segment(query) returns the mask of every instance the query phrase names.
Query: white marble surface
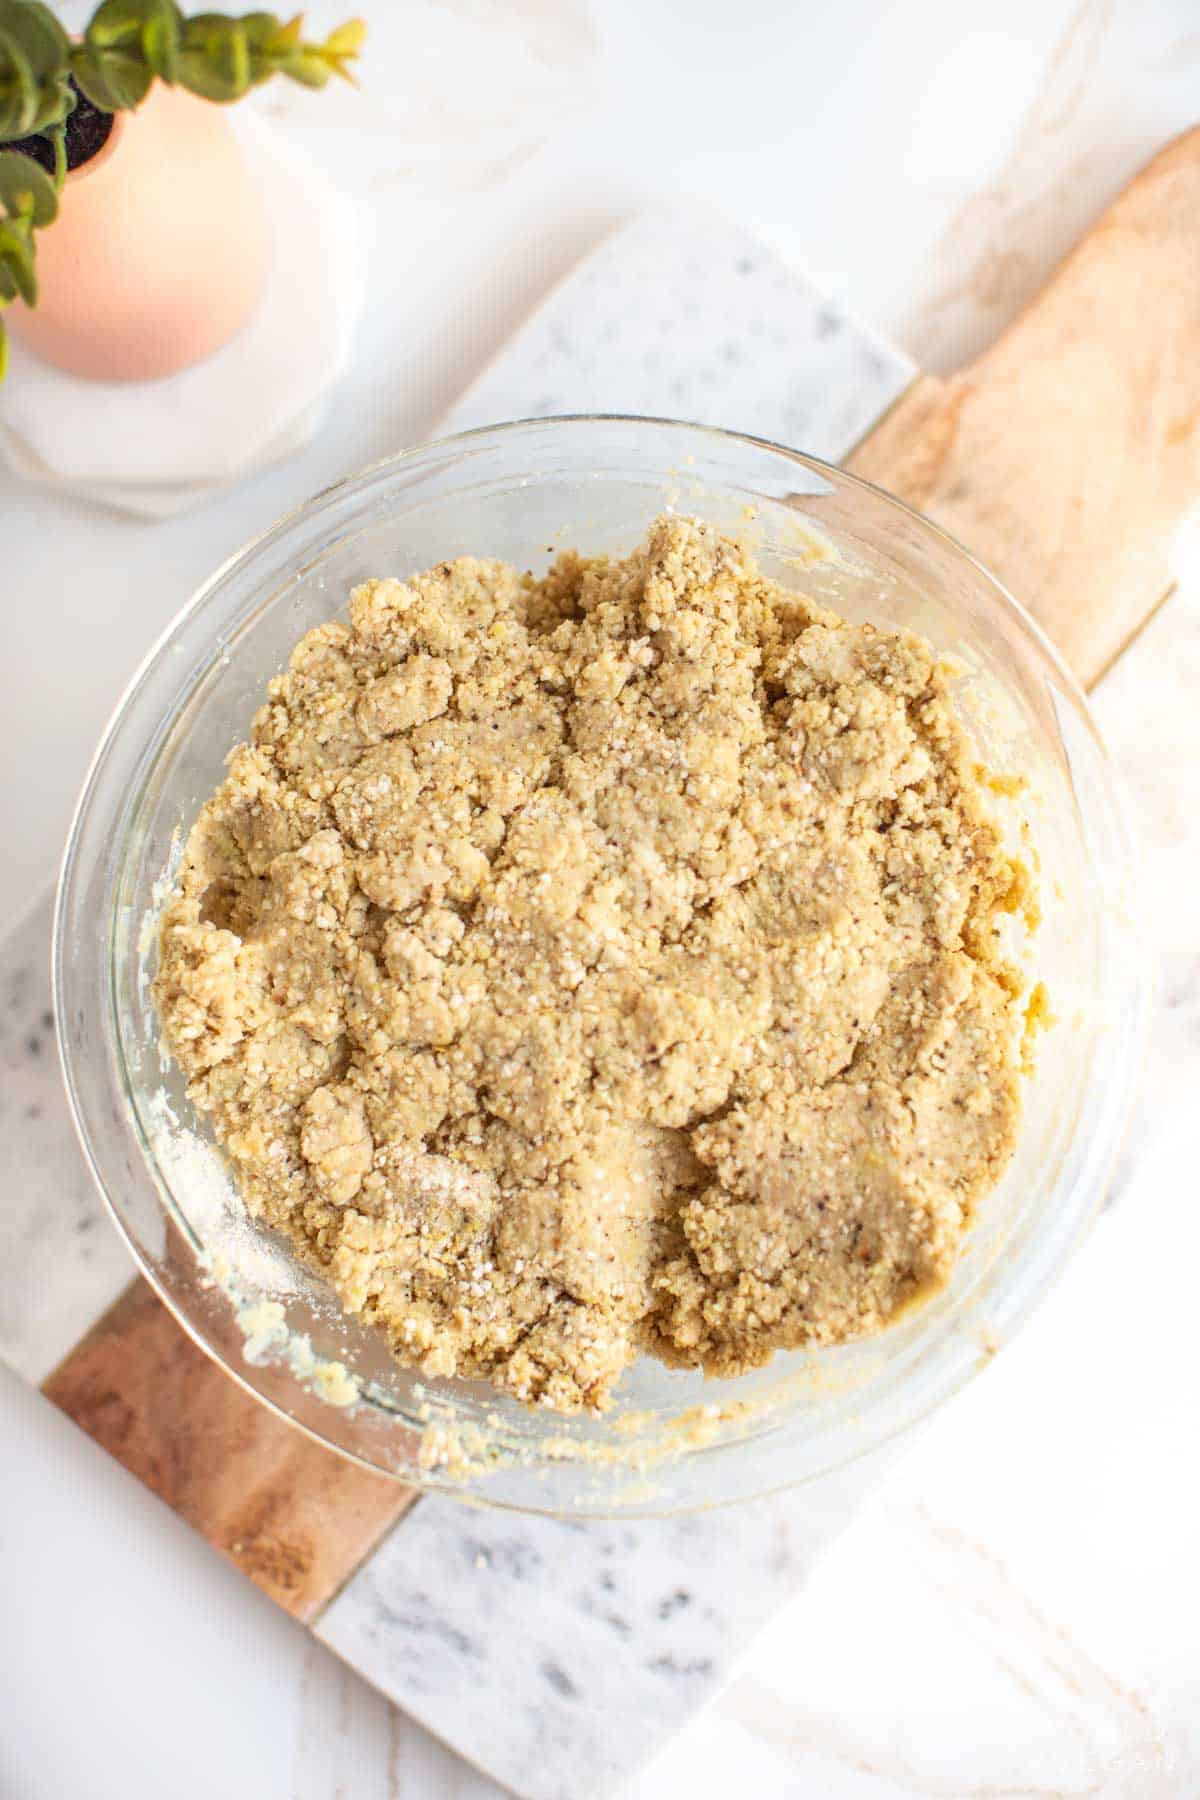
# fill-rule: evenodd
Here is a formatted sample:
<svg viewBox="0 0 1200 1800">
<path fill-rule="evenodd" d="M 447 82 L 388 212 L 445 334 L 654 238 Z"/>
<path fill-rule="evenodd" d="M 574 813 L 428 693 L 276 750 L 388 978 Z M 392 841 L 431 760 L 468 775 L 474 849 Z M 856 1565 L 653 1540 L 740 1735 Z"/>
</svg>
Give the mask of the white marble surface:
<svg viewBox="0 0 1200 1800">
<path fill-rule="evenodd" d="M 75 1138 L 59 1068 L 51 1004 L 49 958 L 52 899 L 47 893 L 19 926 L 0 941 L 0 1141 L 6 1148 L 5 1203 L 0 1219 L 0 1359 L 31 1383 L 41 1382 L 130 1278 L 133 1262 L 109 1220 Z"/>
<path fill-rule="evenodd" d="M 851 2 L 824 14 L 752 0 L 738 11 L 697 0 L 686 32 L 667 0 L 611 0 L 604 8 L 511 1 L 430 4 L 370 8 L 379 52 L 360 129 L 349 97 L 268 99 L 308 141 L 324 144 L 365 187 L 376 258 L 356 365 L 321 439 L 297 463 L 258 479 L 200 515 L 147 530 L 0 484 L 9 545 L 0 766 L 23 773 L 0 794 L 7 861 L 0 900 L 11 918 L 42 887 L 89 744 L 131 664 L 192 583 L 251 530 L 343 468 L 421 433 L 569 262 L 642 197 L 710 195 L 927 361 L 952 362 L 999 326 L 1107 192 L 1169 131 L 1191 121 L 1200 88 L 1200 33 L 1191 0 L 1021 0 L 983 22 L 944 2 L 898 10 Z M 1195 1486 L 1200 1475 L 1200 1408 L 1188 1335 L 1197 1141 L 1192 1099 L 1200 1069 L 1200 987 L 1195 909 L 1198 782 L 1196 600 L 1181 593 L 1105 685 L 1097 702 L 1140 800 L 1162 983 L 1152 1062 L 1155 1104 L 1140 1115 L 1122 1173 L 1123 1194 L 1031 1331 L 923 1437 L 751 1658 L 737 1684 L 625 1792 L 628 1800 L 744 1788 L 779 1797 L 1083 1793 L 1151 1798 L 1200 1792 Z M 0 1660 L 0 1793 L 36 1800 L 254 1792 L 268 1800 L 485 1800 L 499 1791 L 434 1745 L 248 1589 L 28 1391 L 0 1381 L 0 1541 L 10 1548 Z M 28 1177 L 8 1161 L 9 1191 Z"/>
<path fill-rule="evenodd" d="M 320 1618 L 315 1634 L 431 1729 L 527 1800 L 600 1800 L 614 1794 L 724 1686 L 738 1656 L 811 1574 L 819 1555 L 879 1478 L 884 1459 L 825 1480 L 818 1497 L 778 1496 L 727 1512 L 636 1522 L 530 1520 L 475 1511 L 441 1501 L 421 1502 Z"/>
</svg>

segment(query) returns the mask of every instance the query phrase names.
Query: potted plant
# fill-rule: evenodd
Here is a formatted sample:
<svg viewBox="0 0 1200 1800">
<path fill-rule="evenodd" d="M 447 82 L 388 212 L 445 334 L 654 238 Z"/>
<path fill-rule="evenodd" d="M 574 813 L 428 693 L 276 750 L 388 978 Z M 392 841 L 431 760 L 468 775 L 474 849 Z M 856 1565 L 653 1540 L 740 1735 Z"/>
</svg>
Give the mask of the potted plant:
<svg viewBox="0 0 1200 1800">
<path fill-rule="evenodd" d="M 258 194 L 220 108 L 278 74 L 315 88 L 337 75 L 347 78 L 366 31 L 360 20 L 349 21 L 318 42 L 305 40 L 300 16 L 287 21 L 260 10 L 238 17 L 208 12 L 187 17 L 173 0 L 102 0 L 77 40 L 40 0 L 0 0 L 0 309 L 13 305 L 13 328 L 40 356 L 75 374 L 108 379 L 145 379 L 170 374 L 219 348 L 243 325 L 259 298 L 265 273 L 265 232 Z M 8 347 L 0 316 L 0 377 Z"/>
</svg>

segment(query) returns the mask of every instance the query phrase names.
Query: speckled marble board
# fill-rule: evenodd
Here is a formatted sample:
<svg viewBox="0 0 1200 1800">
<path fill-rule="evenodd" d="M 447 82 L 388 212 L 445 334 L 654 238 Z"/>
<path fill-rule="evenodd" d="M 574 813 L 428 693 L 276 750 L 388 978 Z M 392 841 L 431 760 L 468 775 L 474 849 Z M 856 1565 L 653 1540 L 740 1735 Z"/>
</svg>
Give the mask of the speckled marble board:
<svg viewBox="0 0 1200 1800">
<path fill-rule="evenodd" d="M 870 332 L 833 299 L 803 279 L 747 232 L 717 214 L 690 202 L 645 213 L 618 230 L 560 285 L 441 422 L 441 429 L 454 430 L 516 418 L 593 412 L 642 414 L 724 426 L 837 460 L 849 451 L 907 386 L 917 371 L 911 359 Z"/>
<path fill-rule="evenodd" d="M 439 1500 L 422 1502 L 333 1602 L 316 1627 L 317 1636 L 465 1756 L 530 1800 L 574 1800 L 611 1793 L 722 1687 L 755 1634 L 795 1594 L 836 1531 L 844 1527 L 888 1460 L 882 1456 L 804 1491 L 724 1511 L 657 1521 L 585 1523 L 482 1513 Z"/>
<path fill-rule="evenodd" d="M 421 1501 L 314 1624 L 315 1635 L 472 1762 L 529 1800 L 587 1800 L 615 1789 L 724 1685 L 753 1634 L 796 1592 L 820 1553 L 876 1480 L 883 1456 L 796 1493 L 701 1518 L 588 1526 L 470 1511 L 443 1499 Z M 719 422 L 839 459 L 909 384 L 915 369 L 734 224 L 692 205 L 639 217 L 606 240 L 548 299 L 444 421 L 445 430 L 535 413 L 629 411 Z M 39 1382 L 129 1278 L 129 1258 L 105 1218 L 74 1140 L 53 1054 L 48 988 L 49 900 L 0 949 L 1 1130 L 20 1178 L 0 1219 L 0 1353 L 31 1382 Z"/>
</svg>

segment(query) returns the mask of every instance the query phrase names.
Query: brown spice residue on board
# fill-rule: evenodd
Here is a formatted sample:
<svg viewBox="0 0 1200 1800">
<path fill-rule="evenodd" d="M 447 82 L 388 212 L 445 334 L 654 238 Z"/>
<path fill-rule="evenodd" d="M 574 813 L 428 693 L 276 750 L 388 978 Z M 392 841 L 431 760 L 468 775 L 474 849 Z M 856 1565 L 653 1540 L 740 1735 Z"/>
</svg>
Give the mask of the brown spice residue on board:
<svg viewBox="0 0 1200 1800">
<path fill-rule="evenodd" d="M 1004 851 L 934 652 L 918 638 L 851 625 L 759 575 L 747 551 L 697 520 L 662 518 L 624 562 L 565 553 L 538 582 L 496 562 L 461 559 L 408 581 L 370 580 L 351 596 L 350 622 L 322 625 L 302 639 L 190 835 L 180 893 L 164 915 L 156 993 L 166 1040 L 229 1155 L 251 1214 L 288 1232 L 352 1309 L 384 1328 L 398 1357 L 430 1373 L 483 1376 L 515 1395 L 566 1410 L 600 1406 L 637 1352 L 728 1374 L 765 1362 L 775 1349 L 872 1333 L 948 1277 L 973 1210 L 1004 1169 L 1018 1133 L 1021 982 L 997 949 L 998 917 L 1031 906 L 1028 875 Z"/>
</svg>

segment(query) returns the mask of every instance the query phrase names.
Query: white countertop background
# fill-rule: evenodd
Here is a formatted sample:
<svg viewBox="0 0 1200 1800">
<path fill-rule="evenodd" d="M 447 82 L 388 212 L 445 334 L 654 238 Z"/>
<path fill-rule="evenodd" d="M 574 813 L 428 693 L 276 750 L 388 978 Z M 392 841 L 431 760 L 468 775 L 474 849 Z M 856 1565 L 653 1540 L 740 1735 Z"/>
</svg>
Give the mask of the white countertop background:
<svg viewBox="0 0 1200 1800">
<path fill-rule="evenodd" d="M 610 226 L 645 202 L 687 192 L 715 201 L 929 366 L 950 367 L 998 330 L 1113 190 L 1167 135 L 1200 117 L 1200 15 L 1193 0 L 1012 0 L 1007 6 L 844 0 L 838 7 L 672 0 L 374 0 L 363 95 L 266 93 L 256 102 L 296 133 L 361 204 L 370 260 L 355 365 L 309 451 L 190 516 L 146 526 L 37 493 L 0 475 L 6 603 L 0 611 L 0 932 L 45 890 L 93 741 L 138 659 L 194 585 L 245 538 L 326 481 L 425 434 L 553 280 Z M 1143 1800 L 1200 1794 L 1200 1385 L 1194 1347 L 1200 1056 L 1200 835 L 1200 600 L 1185 585 L 1099 690 L 1096 709 L 1131 783 L 1147 847 L 1148 932 L 1161 976 L 1150 1091 L 1121 1170 L 1120 1200 L 1020 1342 L 924 1433 L 750 1658 L 731 1690 L 628 1789 L 628 1800 L 754 1788 L 767 1800 L 1066 1795 Z M 498 1793 L 352 1677 L 34 1394 L 0 1371 L 0 1542 L 5 1570 L 0 1637 L 0 1795 L 5 1800 L 335 1800 L 484 1800 Z M 342 12 L 321 0 L 313 24 Z"/>
</svg>

